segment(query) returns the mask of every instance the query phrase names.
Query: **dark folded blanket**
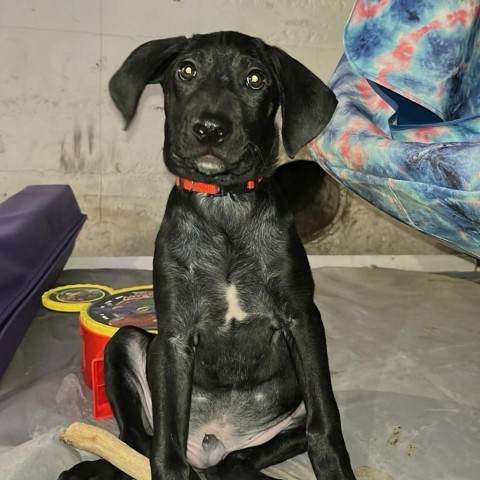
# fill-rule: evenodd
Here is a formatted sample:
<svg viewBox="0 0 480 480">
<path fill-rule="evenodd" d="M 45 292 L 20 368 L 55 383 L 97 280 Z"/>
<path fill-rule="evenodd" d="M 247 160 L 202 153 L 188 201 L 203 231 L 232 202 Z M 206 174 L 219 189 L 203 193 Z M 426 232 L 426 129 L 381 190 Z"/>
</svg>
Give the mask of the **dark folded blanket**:
<svg viewBox="0 0 480 480">
<path fill-rule="evenodd" d="M 61 272 L 73 249 L 76 238 L 87 216 L 82 214 L 71 188 L 66 185 L 30 186 L 0 204 L 0 377 L 1 377 L 39 307 L 42 293 L 53 285 Z"/>
</svg>

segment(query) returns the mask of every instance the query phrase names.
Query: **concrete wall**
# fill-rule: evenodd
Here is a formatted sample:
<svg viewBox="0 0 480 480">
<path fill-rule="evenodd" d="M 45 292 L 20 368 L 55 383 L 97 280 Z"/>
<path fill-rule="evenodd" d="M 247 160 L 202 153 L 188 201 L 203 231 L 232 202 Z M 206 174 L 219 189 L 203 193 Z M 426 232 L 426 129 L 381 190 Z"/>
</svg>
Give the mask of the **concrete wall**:
<svg viewBox="0 0 480 480">
<path fill-rule="evenodd" d="M 153 38 L 231 29 L 258 36 L 285 49 L 325 80 L 329 79 L 342 52 L 342 30 L 354 0 L 4 0 L 0 2 L 0 200 L 31 184 L 67 183 L 71 185 L 89 221 L 79 238 L 75 252 L 78 256 L 117 255 L 148 255 L 152 253 L 154 238 L 173 179 L 162 162 L 163 121 L 161 88 L 149 85 L 143 96 L 136 120 L 128 133 L 122 132 L 122 122 L 107 93 L 108 80 L 130 51 L 140 44 Z M 390 253 L 384 245 L 399 245 L 393 224 L 362 204 L 359 208 L 367 210 L 357 240 L 350 240 L 348 232 L 358 224 L 354 216 L 335 233 L 335 228 L 328 235 L 336 253 L 349 253 L 353 247 L 356 252 L 374 248 L 377 253 Z M 407 232 L 400 253 L 430 253 L 436 248 Z M 366 233 L 386 232 L 391 241 L 365 244 Z M 313 246 L 322 253 L 329 253 L 328 240 L 323 248 Z"/>
</svg>

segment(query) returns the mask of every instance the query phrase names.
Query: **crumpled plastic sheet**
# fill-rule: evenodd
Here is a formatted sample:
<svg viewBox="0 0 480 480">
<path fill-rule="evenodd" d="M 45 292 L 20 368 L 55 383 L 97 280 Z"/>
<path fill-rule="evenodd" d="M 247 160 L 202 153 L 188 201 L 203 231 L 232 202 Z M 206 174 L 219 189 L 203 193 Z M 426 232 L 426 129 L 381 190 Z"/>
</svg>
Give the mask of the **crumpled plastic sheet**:
<svg viewBox="0 0 480 480">
<path fill-rule="evenodd" d="M 316 300 L 321 310 L 327 333 L 330 363 L 335 393 L 341 413 L 344 436 L 358 480 L 478 480 L 480 467 L 480 284 L 440 275 L 380 269 L 323 268 L 315 270 Z M 74 420 L 94 423 L 116 433 L 116 425 L 113 419 L 98 421 L 92 419 L 91 393 L 84 383 L 81 373 L 81 348 L 76 315 L 53 312 L 42 309 L 32 325 L 0 384 L 0 478 L 6 480 L 55 480 L 61 471 L 90 456 L 62 444 L 58 439 L 60 432 Z M 127 270 L 64 271 L 59 283 L 96 282 L 118 287 L 149 283 L 150 272 Z M 304 454 L 267 470 L 271 475 L 288 480 L 315 480 L 307 455 Z"/>
</svg>

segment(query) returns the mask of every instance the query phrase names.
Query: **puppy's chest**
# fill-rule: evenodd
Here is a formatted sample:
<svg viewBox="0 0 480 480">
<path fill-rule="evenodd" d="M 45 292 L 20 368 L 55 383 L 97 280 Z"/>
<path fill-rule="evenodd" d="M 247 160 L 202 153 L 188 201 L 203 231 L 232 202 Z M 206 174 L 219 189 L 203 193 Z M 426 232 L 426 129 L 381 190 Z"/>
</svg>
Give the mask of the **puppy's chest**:
<svg viewBox="0 0 480 480">
<path fill-rule="evenodd" d="M 254 233 L 248 229 L 244 230 L 246 235 L 214 233 L 205 241 L 189 244 L 191 255 L 185 263 L 187 270 L 181 268 L 175 282 L 183 304 L 181 310 L 188 318 L 183 318 L 183 325 L 196 331 L 200 340 L 197 349 L 197 378 L 205 374 L 218 385 L 222 385 L 225 379 L 233 384 L 243 383 L 243 379 L 259 380 L 273 373 L 268 365 L 279 367 L 278 354 L 285 354 L 283 347 L 284 341 L 280 334 L 282 322 L 286 320 L 286 313 L 292 310 L 288 307 L 296 287 L 289 282 L 290 260 L 286 252 L 285 242 L 279 241 L 280 234 L 274 228 L 266 228 L 263 234 L 257 228 Z"/>
<path fill-rule="evenodd" d="M 289 260 L 282 248 L 265 248 L 261 241 L 255 238 L 238 241 L 212 236 L 206 246 L 205 242 L 190 245 L 190 253 L 185 262 L 186 272 L 180 266 L 180 273 L 175 280 L 176 284 L 185 295 L 184 301 L 189 305 L 190 311 L 194 314 L 196 323 L 201 324 L 208 321 L 211 327 L 215 326 L 224 330 L 241 323 L 249 323 L 253 318 L 263 317 L 267 320 L 272 318 L 285 300 L 285 290 L 288 286 L 294 289 L 294 285 L 289 285 Z"/>
</svg>

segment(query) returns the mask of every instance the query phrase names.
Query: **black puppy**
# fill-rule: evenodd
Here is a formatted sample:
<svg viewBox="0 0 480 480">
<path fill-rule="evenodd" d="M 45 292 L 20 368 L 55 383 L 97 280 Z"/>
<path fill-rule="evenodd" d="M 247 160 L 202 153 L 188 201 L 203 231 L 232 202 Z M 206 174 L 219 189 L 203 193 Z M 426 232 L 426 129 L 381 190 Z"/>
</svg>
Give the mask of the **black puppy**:
<svg viewBox="0 0 480 480">
<path fill-rule="evenodd" d="M 153 480 L 198 479 L 195 469 L 204 470 L 208 480 L 270 479 L 259 470 L 308 450 L 317 479 L 354 479 L 341 430 L 340 419 L 331 384 L 324 331 L 319 312 L 313 302 L 314 286 L 306 255 L 280 191 L 271 178 L 278 155 L 278 138 L 274 119 L 280 104 L 282 109 L 284 147 L 290 156 L 324 129 L 337 104 L 333 94 L 316 76 L 284 52 L 255 39 L 232 31 L 147 42 L 134 51 L 111 80 L 110 94 L 129 125 L 144 87 L 150 83 L 160 83 L 164 89 L 166 118 L 164 156 L 167 167 L 177 176 L 156 242 L 153 278 L 159 333 L 155 336 L 133 327 L 122 327 L 109 343 L 105 353 L 107 391 L 123 440 L 150 458 Z M 62 475 L 60 479 L 122 479 L 127 477 L 103 460 L 82 463 Z"/>
</svg>

